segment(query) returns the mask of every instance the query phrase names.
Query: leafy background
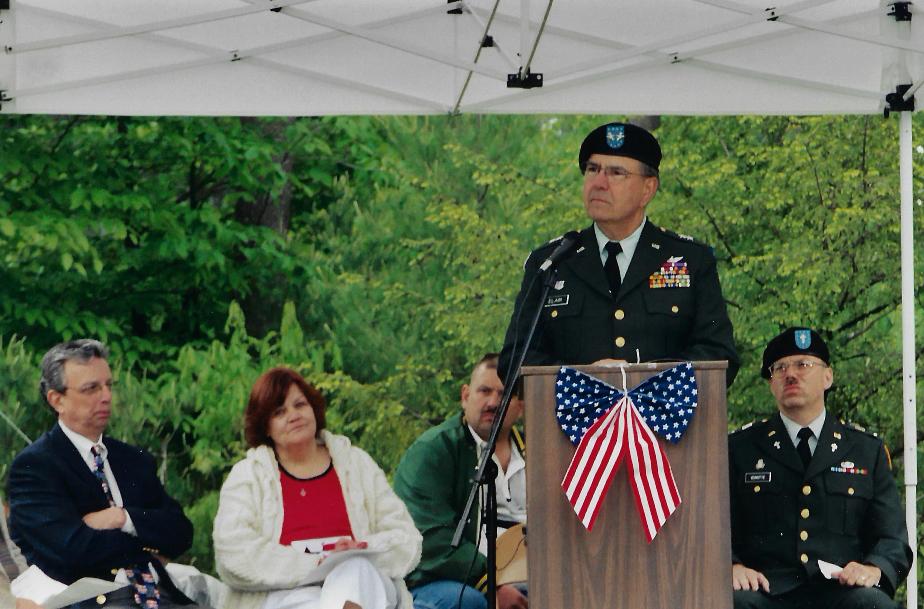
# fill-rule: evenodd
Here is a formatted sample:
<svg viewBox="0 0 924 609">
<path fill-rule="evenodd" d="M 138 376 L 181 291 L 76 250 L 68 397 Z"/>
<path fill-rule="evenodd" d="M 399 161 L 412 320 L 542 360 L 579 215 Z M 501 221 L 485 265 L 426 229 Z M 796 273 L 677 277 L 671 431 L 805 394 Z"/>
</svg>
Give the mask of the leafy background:
<svg viewBox="0 0 924 609">
<path fill-rule="evenodd" d="M 541 242 L 588 223 L 582 211 L 576 153 L 584 133 L 612 117 L 520 116 L 267 118 L 0 116 L 0 413 L 33 440 L 54 421 L 37 392 L 37 363 L 48 346 L 70 337 L 97 336 L 111 345 L 119 391 L 111 432 L 155 453 L 168 490 L 183 503 L 196 527 L 196 543 L 185 560 L 211 571 L 211 524 L 222 479 L 243 452 L 241 417 L 250 386 L 260 372 L 278 363 L 296 367 L 329 395 L 329 425 L 367 449 L 389 474 L 416 435 L 458 409 L 458 391 L 472 362 L 485 352 L 499 349 L 527 253 Z M 873 117 L 644 117 L 665 148 L 661 190 L 649 210 L 652 221 L 713 244 L 744 367 L 728 396 L 731 427 L 773 412 L 773 402 L 757 371 L 766 339 L 789 325 L 808 324 L 820 331 L 832 348 L 837 387 L 827 402 L 834 414 L 880 432 L 892 450 L 898 484 L 903 478 L 897 121 Z M 7 421 L 0 421 L 0 477 L 26 441 Z M 915 239 L 922 244 L 920 200 L 915 205 Z M 924 312 L 916 276 L 917 336 Z M 924 149 L 917 148 L 914 159 L 919 176 Z"/>
</svg>

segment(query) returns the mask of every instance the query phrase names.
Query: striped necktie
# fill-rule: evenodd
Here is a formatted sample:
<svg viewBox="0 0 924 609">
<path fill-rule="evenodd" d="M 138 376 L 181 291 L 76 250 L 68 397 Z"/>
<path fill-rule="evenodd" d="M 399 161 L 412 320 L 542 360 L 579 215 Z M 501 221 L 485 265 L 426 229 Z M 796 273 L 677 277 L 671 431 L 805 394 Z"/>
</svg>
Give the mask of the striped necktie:
<svg viewBox="0 0 924 609">
<path fill-rule="evenodd" d="M 135 603 L 142 609 L 159 609 L 159 602 L 160 594 L 156 583 L 148 565 L 144 564 L 139 564 L 125 569 L 126 574 L 133 587 Z M 103 491 L 111 507 L 117 507 L 105 474 L 103 457 L 99 445 L 95 444 L 90 448 L 94 459 L 94 474 L 100 483 Z"/>
</svg>

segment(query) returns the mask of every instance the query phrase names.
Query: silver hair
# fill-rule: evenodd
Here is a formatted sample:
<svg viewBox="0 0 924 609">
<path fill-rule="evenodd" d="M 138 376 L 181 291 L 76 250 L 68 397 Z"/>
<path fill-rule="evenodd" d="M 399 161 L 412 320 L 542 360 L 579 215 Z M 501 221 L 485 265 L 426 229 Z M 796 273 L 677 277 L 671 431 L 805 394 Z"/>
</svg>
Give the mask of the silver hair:
<svg viewBox="0 0 924 609">
<path fill-rule="evenodd" d="M 67 361 L 77 361 L 81 363 L 85 363 L 93 358 L 109 359 L 109 350 L 104 343 L 94 339 L 78 339 L 58 344 L 51 348 L 44 356 L 41 363 L 41 371 L 40 390 L 42 399 L 47 399 L 48 390 L 53 390 L 63 393 L 66 389 L 66 384 L 64 376 L 64 368 Z"/>
</svg>

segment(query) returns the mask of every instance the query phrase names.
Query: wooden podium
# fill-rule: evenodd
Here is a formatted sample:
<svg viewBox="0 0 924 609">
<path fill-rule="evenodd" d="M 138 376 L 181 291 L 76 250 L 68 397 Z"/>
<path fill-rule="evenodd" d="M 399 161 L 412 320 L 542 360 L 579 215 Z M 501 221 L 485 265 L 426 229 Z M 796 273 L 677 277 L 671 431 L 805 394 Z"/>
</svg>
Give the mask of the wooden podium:
<svg viewBox="0 0 924 609">
<path fill-rule="evenodd" d="M 727 362 L 695 362 L 699 405 L 683 438 L 675 445 L 659 439 L 669 459 L 682 502 L 651 543 L 647 544 L 623 463 L 616 474 L 592 531 L 584 530 L 560 486 L 575 449 L 561 430 L 555 416 L 555 382 L 559 366 L 525 367 L 523 371 L 527 444 L 528 556 L 529 609 L 732 609 L 732 600 L 725 372 Z M 674 364 L 634 364 L 626 366 L 629 389 Z M 574 367 L 619 388 L 623 383 L 619 368 L 596 366 Z"/>
</svg>

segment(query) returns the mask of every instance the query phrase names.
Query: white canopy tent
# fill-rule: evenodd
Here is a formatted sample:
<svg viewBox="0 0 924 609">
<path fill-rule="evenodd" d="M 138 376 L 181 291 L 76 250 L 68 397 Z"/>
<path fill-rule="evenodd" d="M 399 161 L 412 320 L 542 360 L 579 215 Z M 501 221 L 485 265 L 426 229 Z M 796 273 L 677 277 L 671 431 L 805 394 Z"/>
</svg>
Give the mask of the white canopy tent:
<svg viewBox="0 0 924 609">
<path fill-rule="evenodd" d="M 139 115 L 274 115 L 492 113 L 743 114 L 868 114 L 902 110 L 900 136 L 905 488 L 908 527 L 913 548 L 916 540 L 916 428 L 912 214 L 911 115 L 914 93 L 924 81 L 924 35 L 912 4 L 867 0 L 802 0 L 771 8 L 752 0 L 357 0 L 0 0 L 0 113 Z M 917 581 L 913 571 L 909 581 L 908 607 L 917 606 Z"/>
</svg>

